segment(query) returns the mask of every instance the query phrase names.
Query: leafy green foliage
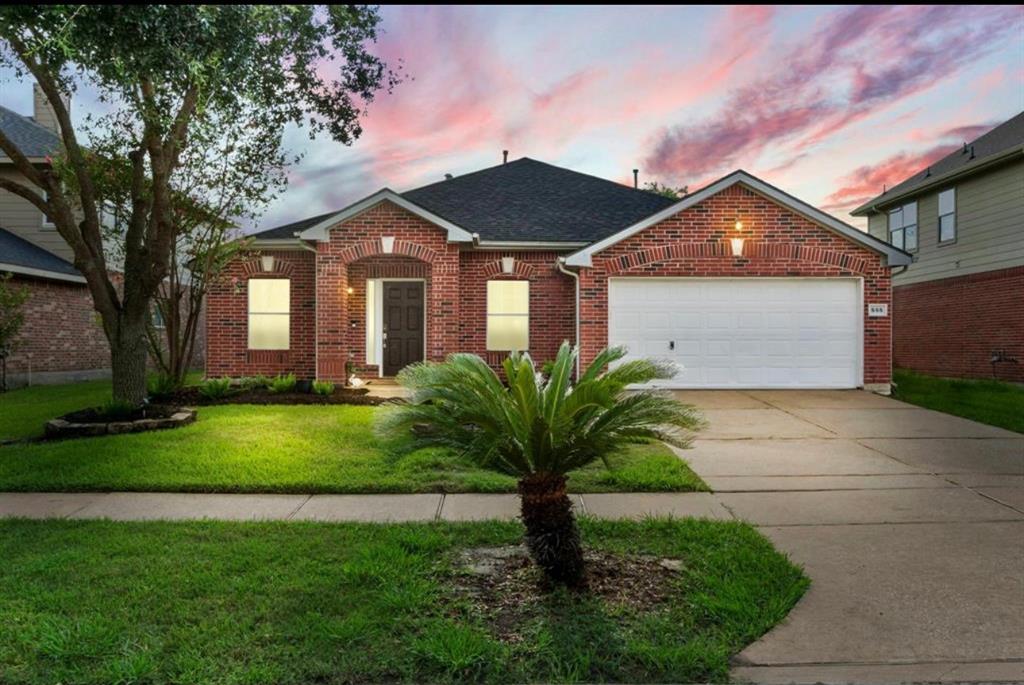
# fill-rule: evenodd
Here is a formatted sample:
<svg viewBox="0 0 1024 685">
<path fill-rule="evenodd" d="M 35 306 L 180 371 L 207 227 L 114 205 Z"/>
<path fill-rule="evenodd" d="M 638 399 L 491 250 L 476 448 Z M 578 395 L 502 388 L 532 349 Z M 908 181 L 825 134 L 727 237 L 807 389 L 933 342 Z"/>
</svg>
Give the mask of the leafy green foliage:
<svg viewBox="0 0 1024 685">
<path fill-rule="evenodd" d="M 237 383 L 240 388 L 245 391 L 266 388 L 270 386 L 271 379 L 264 375 L 254 375 L 256 376 L 245 377 L 238 379 Z"/>
<path fill-rule="evenodd" d="M 284 375 L 279 375 L 269 381 L 268 387 L 270 392 L 278 394 L 292 392 L 295 388 L 297 381 L 295 374 L 291 373 Z"/>
<path fill-rule="evenodd" d="M 167 373 L 160 372 L 154 375 L 149 378 L 147 384 L 149 395 L 154 398 L 160 399 L 169 396 L 181 387 L 181 383 L 173 376 Z"/>
<path fill-rule="evenodd" d="M 231 379 L 227 377 L 222 378 L 213 378 L 204 380 L 198 387 L 201 394 L 210 399 L 219 399 L 225 397 L 229 392 L 231 388 Z"/>
<path fill-rule="evenodd" d="M 697 520 L 581 521 L 585 544 L 605 552 L 680 559 L 683 570 L 664 602 L 653 611 L 639 611 L 572 592 L 556 592 L 517 625 L 518 640 L 502 641 L 490 630 L 488 610 L 475 605 L 457 591 L 460 552 L 471 547 L 513 545 L 521 533 L 515 523 L 429 524 L 322 524 L 287 522 L 181 522 L 43 521 L 0 519 L 0 615 L 0 681 L 30 685 L 62 683 L 370 683 L 727 682 L 730 657 L 781 620 L 805 591 L 808 579 L 749 524 Z"/>
<path fill-rule="evenodd" d="M 683 187 L 677 188 L 662 184 L 656 181 L 649 181 L 643 185 L 643 190 L 657 194 L 675 200 L 681 199 L 688 194 L 688 187 Z"/>
<path fill-rule="evenodd" d="M 456 451 L 485 468 L 518 477 L 534 474 L 564 474 L 610 456 L 628 445 L 653 439 L 684 447 L 703 423 L 696 410 L 659 391 L 629 391 L 626 387 L 672 376 L 674 369 L 648 360 L 621 361 L 626 353 L 621 347 L 602 350 L 573 386 L 571 380 L 578 352 L 567 343 L 562 345 L 547 376 L 539 373 L 529 355 L 513 354 L 503 363 L 507 386 L 481 358 L 468 354 L 454 354 L 442 363 L 418 363 L 401 371 L 398 381 L 413 391 L 408 403 L 384 410 L 378 432 L 418 446 L 442 446 Z"/>
<path fill-rule="evenodd" d="M 131 419 L 136 409 L 132 403 L 115 399 L 111 399 L 98 408 L 98 414 L 108 421 L 123 421 Z"/>
<path fill-rule="evenodd" d="M 312 383 L 312 389 L 315 394 L 323 396 L 328 396 L 333 394 L 335 390 L 335 384 L 329 381 L 323 381 L 317 380 Z"/>
</svg>

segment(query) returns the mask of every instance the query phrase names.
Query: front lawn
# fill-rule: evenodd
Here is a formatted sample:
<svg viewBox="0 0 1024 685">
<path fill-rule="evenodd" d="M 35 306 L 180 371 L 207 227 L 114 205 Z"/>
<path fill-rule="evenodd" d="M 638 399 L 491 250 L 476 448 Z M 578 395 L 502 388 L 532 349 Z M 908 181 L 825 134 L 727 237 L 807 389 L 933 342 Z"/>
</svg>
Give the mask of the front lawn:
<svg viewBox="0 0 1024 685">
<path fill-rule="evenodd" d="M 37 437 L 42 435 L 45 422 L 58 416 L 83 408 L 102 405 L 111 398 L 111 385 L 109 380 L 96 380 L 84 382 L 60 385 L 42 385 L 23 388 L 0 394 L 0 443 L 10 440 Z"/>
<path fill-rule="evenodd" d="M 458 553 L 467 548 L 516 544 L 523 528 L 511 523 L 374 525 L 293 523 L 118 523 L 99 521 L 0 521 L 0 682 L 15 684 L 83 683 L 238 683 L 265 684 L 407 682 L 724 682 L 730 657 L 782 619 L 806 589 L 808 580 L 749 525 L 692 520 L 581 521 L 585 545 L 603 551 L 682 560 L 680 571 L 669 579 L 668 593 L 653 609 L 637 612 L 622 604 L 561 592 L 536 605 L 508 632 L 496 632 L 492 618 L 477 603 L 458 593 Z"/>
<path fill-rule="evenodd" d="M 0 491 L 100 491 L 277 492 L 310 493 L 515 492 L 515 482 L 512 478 L 485 471 L 442 449 L 428 449 L 401 456 L 385 452 L 372 432 L 375 408 L 363 406 L 270 406 L 232 405 L 201 407 L 195 425 L 166 431 L 61 441 L 0 446 Z M 706 485 L 663 444 L 636 445 L 615 458 L 613 471 L 599 464 L 571 473 L 570 488 L 577 492 L 706 490 Z"/>
<path fill-rule="evenodd" d="M 905 402 L 955 415 L 1024 434 L 1024 386 L 991 380 L 966 380 L 935 377 L 904 370 L 896 370 L 894 374 L 894 397 Z"/>
</svg>

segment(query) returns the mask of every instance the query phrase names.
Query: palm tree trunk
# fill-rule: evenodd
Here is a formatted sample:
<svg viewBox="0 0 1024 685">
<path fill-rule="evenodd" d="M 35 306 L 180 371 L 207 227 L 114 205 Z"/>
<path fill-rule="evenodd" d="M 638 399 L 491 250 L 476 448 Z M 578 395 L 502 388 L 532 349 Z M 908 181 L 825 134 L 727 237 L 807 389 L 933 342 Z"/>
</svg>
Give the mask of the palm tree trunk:
<svg viewBox="0 0 1024 685">
<path fill-rule="evenodd" d="M 584 565 L 580 537 L 566 488 L 566 476 L 549 473 L 537 473 L 522 479 L 518 482 L 518 489 L 521 499 L 521 515 L 526 531 L 526 544 L 535 562 L 552 581 L 570 586 L 582 585 Z"/>
</svg>

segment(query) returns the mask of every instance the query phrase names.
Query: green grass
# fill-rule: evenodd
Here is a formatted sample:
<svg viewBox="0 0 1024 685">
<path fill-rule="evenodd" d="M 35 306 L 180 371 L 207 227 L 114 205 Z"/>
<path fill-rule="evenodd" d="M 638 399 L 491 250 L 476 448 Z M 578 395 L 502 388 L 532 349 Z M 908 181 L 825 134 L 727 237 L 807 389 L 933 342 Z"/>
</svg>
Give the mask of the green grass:
<svg viewBox="0 0 1024 685">
<path fill-rule="evenodd" d="M 165 431 L 41 443 L 23 443 L 0 446 L 0 491 L 104 491 L 108 490 L 226 492 L 362 493 L 379 492 L 514 492 L 515 479 L 480 469 L 453 453 L 433 448 L 402 455 L 386 452 L 372 432 L 375 408 L 363 406 L 272 406 L 226 405 L 199 408 L 198 420 L 191 426 Z M 707 490 L 707 486 L 663 444 L 656 443 L 632 446 L 614 459 L 612 471 L 599 464 L 571 473 L 569 485 L 576 492 Z"/>
<path fill-rule="evenodd" d="M 935 377 L 904 370 L 896 370 L 894 374 L 895 388 L 893 396 L 905 402 L 959 416 L 1024 434 L 1024 386 L 989 380 L 966 380 Z"/>
<path fill-rule="evenodd" d="M 42 385 L 23 388 L 0 394 L 0 442 L 15 439 L 21 439 L 42 436 L 44 422 L 70 412 L 92 406 L 100 406 L 111 398 L 111 387 L 109 379 L 84 382 L 61 385 Z"/>
<path fill-rule="evenodd" d="M 497 640 L 479 610 L 452 594 L 453 563 L 459 548 L 517 543 L 522 527 L 509 523 L 373 525 L 290 523 L 43 521 L 0 520 L 0 681 L 8 685 L 64 683 L 108 685 L 113 683 L 266 684 L 402 682 L 724 682 L 730 657 L 782 619 L 807 588 L 807 578 L 746 523 L 691 520 L 581 521 L 585 544 L 604 550 L 678 558 L 685 564 L 666 601 L 655 610 L 642 612 L 567 593 L 555 593 L 521 628 L 522 642 Z"/>
</svg>

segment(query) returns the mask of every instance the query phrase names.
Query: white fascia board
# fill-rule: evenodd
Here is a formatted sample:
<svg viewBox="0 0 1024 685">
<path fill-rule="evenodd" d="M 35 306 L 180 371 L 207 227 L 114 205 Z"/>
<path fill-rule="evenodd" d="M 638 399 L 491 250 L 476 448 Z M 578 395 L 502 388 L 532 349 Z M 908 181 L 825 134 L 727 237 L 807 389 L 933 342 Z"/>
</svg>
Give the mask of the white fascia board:
<svg viewBox="0 0 1024 685">
<path fill-rule="evenodd" d="M 76 283 L 85 284 L 86 280 L 83 276 L 68 274 L 46 270 L 38 269 L 0 262 L 0 272 L 11 272 L 11 273 Z"/>
<path fill-rule="evenodd" d="M 483 250 L 520 250 L 553 251 L 572 250 L 584 247 L 589 243 L 583 242 L 531 241 L 492 241 L 482 240 L 477 244 L 477 248 Z"/>
<path fill-rule="evenodd" d="M 298 239 L 307 240 L 327 241 L 330 229 L 339 223 L 358 215 L 383 202 L 388 201 L 446 230 L 448 242 L 472 242 L 473 238 L 470 232 L 455 224 L 409 201 L 388 188 L 385 188 L 340 211 L 316 225 L 304 230 L 297 234 Z"/>
<path fill-rule="evenodd" d="M 593 255 L 681 212 L 738 183 L 745 185 L 753 191 L 764 196 L 849 239 L 887 257 L 887 264 L 891 266 L 910 265 L 913 256 L 847 224 L 739 169 L 732 173 L 657 213 L 566 258 L 566 266 L 591 267 Z"/>
</svg>

